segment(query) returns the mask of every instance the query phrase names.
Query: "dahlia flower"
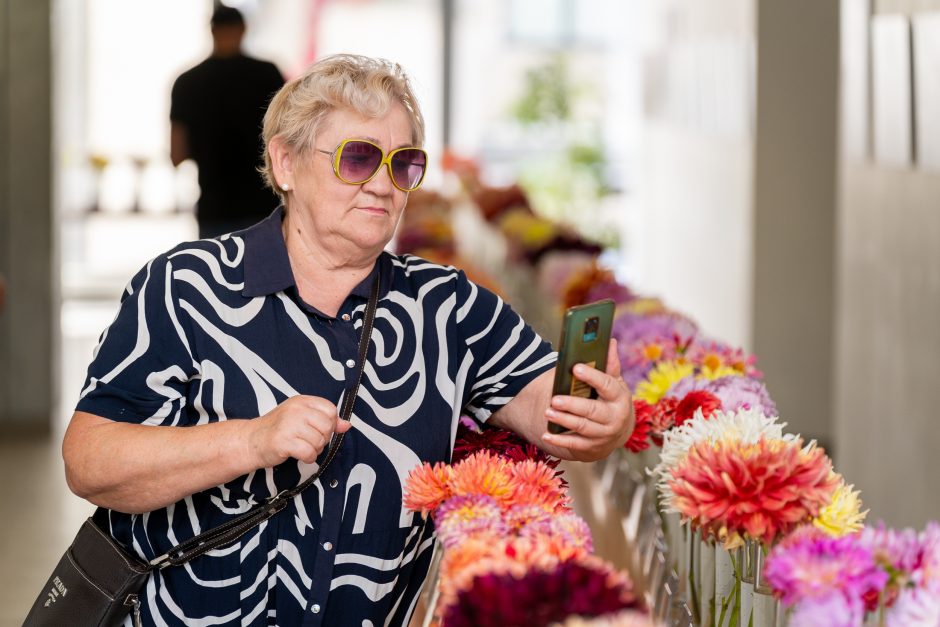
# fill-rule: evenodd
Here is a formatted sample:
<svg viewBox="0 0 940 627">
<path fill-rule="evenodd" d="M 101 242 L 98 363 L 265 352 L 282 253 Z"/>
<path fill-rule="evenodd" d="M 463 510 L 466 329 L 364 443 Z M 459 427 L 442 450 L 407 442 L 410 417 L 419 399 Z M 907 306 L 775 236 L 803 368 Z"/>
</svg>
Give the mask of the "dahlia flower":
<svg viewBox="0 0 940 627">
<path fill-rule="evenodd" d="M 885 627 L 935 627 L 940 624 L 940 584 L 936 584 L 926 587 L 915 587 L 902 590 L 891 608 L 886 611 L 885 621 Z"/>
<path fill-rule="evenodd" d="M 700 367 L 702 376 L 710 379 L 714 379 L 727 375 L 745 376 L 753 378 L 762 378 L 763 374 L 756 367 L 756 356 L 746 354 L 741 348 L 734 348 L 722 342 L 710 340 L 695 342 L 690 346 L 686 356 L 693 363 Z"/>
<path fill-rule="evenodd" d="M 411 471 L 406 481 L 403 503 L 406 508 L 420 513 L 422 517 L 426 518 L 428 513 L 436 509 L 442 502 L 453 494 L 449 484 L 453 476 L 452 466 L 438 462 L 433 466 L 425 462 Z"/>
<path fill-rule="evenodd" d="M 527 504 L 516 504 L 503 511 L 503 519 L 507 524 L 510 533 L 516 534 L 525 526 L 531 523 L 550 518 L 554 513 L 554 507 L 549 508 L 543 505 Z"/>
<path fill-rule="evenodd" d="M 702 441 L 714 441 L 725 438 L 739 440 L 744 443 L 755 443 L 761 438 L 794 441 L 797 436 L 782 433 L 786 423 L 778 423 L 776 417 L 769 417 L 755 409 L 734 412 L 716 411 L 709 418 L 699 413 L 679 427 L 666 431 L 663 435 L 663 443 L 659 463 L 651 473 L 659 479 L 659 489 L 663 497 L 668 500 L 671 494 L 667 480 L 673 468 L 687 455 L 693 444 Z"/>
<path fill-rule="evenodd" d="M 832 474 L 831 462 L 822 450 L 812 444 L 804 449 L 801 440 L 793 441 L 759 438 L 755 444 L 727 436 L 713 443 L 705 441 L 694 444 L 686 457 L 673 468 L 667 481 L 672 493 L 665 504 L 668 510 L 677 512 L 695 527 L 702 529 L 703 536 L 720 539 L 728 550 L 741 545 L 744 535 L 770 545 L 779 535 L 787 533 L 799 524 L 809 522 L 832 497 L 838 483 Z"/>
<path fill-rule="evenodd" d="M 740 409 L 756 409 L 768 416 L 775 416 L 779 415 L 775 404 L 770 397 L 763 382 L 757 379 L 747 376 L 728 376 L 712 380 L 693 377 L 687 377 L 676 383 L 669 391 L 666 396 L 672 398 L 682 398 L 694 391 L 706 391 L 716 396 L 721 404 L 721 409 L 727 412 L 736 411 Z"/>
<path fill-rule="evenodd" d="M 511 492 L 507 502 L 512 505 L 534 505 L 541 506 L 550 511 L 561 511 L 567 509 L 570 500 L 562 482 L 553 468 L 543 463 L 530 460 L 526 460 L 509 465 L 509 472 L 511 483 Z M 459 469 L 454 475 L 459 477 Z"/>
<path fill-rule="evenodd" d="M 572 560 L 588 560 L 599 559 L 589 555 L 585 548 L 566 544 L 556 537 L 542 536 L 526 538 L 510 538 L 496 539 L 477 536 L 468 539 L 445 551 L 441 562 L 439 587 L 441 595 L 441 605 L 445 607 L 451 604 L 459 591 L 468 589 L 476 576 L 488 574 L 505 574 L 520 578 L 533 569 L 549 570 L 555 568 L 559 563 Z"/>
<path fill-rule="evenodd" d="M 888 573 L 890 578 L 880 598 L 876 591 L 870 591 L 865 598 L 869 610 L 874 610 L 880 602 L 890 609 L 906 590 L 919 589 L 940 590 L 940 525 L 932 522 L 919 534 L 912 529 L 896 530 L 884 528 L 883 522 L 876 527 L 865 527 L 859 535 L 859 542 L 871 549 L 876 561 Z"/>
<path fill-rule="evenodd" d="M 862 530 L 859 541 L 870 548 L 877 562 L 891 570 L 901 573 L 911 574 L 919 567 L 921 560 L 921 549 L 920 542 L 917 532 L 912 529 L 897 530 L 888 528 L 882 522 L 875 527 L 866 527 Z"/>
<path fill-rule="evenodd" d="M 520 578 L 508 574 L 490 573 L 475 577 L 470 587 L 459 592 L 456 599 L 445 609 L 443 623 L 449 627 L 476 627 L 520 625 L 545 626 L 573 615 L 588 616 L 600 616 L 635 606 L 636 601 L 628 581 L 620 580 L 611 567 L 576 561 L 561 562 L 552 570 L 532 569 Z"/>
<path fill-rule="evenodd" d="M 593 553 L 593 542 L 590 529 L 585 520 L 573 513 L 564 514 L 544 517 L 534 520 L 519 529 L 519 538 L 530 538 L 547 537 L 556 539 L 564 544 L 580 548 L 589 553 Z"/>
<path fill-rule="evenodd" d="M 674 313 L 660 311 L 652 314 L 632 313 L 628 312 L 616 317 L 613 322 L 612 335 L 623 347 L 656 340 L 676 340 L 681 342 L 697 336 L 697 329 L 694 323 L 686 318 Z M 645 301 L 633 300 L 629 306 L 640 305 Z"/>
<path fill-rule="evenodd" d="M 878 567 L 870 549 L 860 544 L 855 536 L 833 538 L 807 525 L 788 537 L 771 551 L 765 567 L 765 577 L 785 606 L 792 606 L 810 601 L 819 602 L 835 594 L 841 595 L 846 604 L 863 609 L 862 598 L 867 591 L 883 589 L 888 578 L 886 573 Z"/>
<path fill-rule="evenodd" d="M 940 589 L 940 525 L 936 522 L 930 522 L 919 536 L 921 547 L 921 565 L 917 580 L 918 585 L 932 587 Z"/>
<path fill-rule="evenodd" d="M 479 494 L 492 496 L 503 506 L 511 504 L 513 497 L 513 486 L 511 470 L 512 464 L 500 457 L 488 451 L 484 450 L 473 454 L 452 466 L 451 475 L 447 485 L 453 495 L 462 495 Z"/>
<path fill-rule="evenodd" d="M 504 522 L 502 509 L 493 497 L 474 494 L 453 496 L 442 503 L 435 513 L 435 533 L 445 548 L 451 548 L 471 536 L 480 535 L 495 538 L 505 536 L 508 531 L 508 525 Z"/>
<path fill-rule="evenodd" d="M 845 484 L 844 480 L 840 478 L 839 486 L 834 493 L 831 502 L 822 508 L 819 514 L 812 522 L 815 527 L 832 537 L 839 537 L 860 531 L 863 527 L 863 522 L 869 510 L 861 511 L 861 501 L 859 497 L 859 491 L 853 491 L 854 486 Z"/>
<path fill-rule="evenodd" d="M 659 447 L 663 447 L 663 434 L 668 430 L 675 426 L 675 414 L 678 403 L 677 399 L 667 397 L 662 399 L 651 408 L 651 434 L 649 439 Z"/>
<path fill-rule="evenodd" d="M 633 430 L 624 447 L 633 452 L 638 452 L 648 449 L 650 444 L 648 438 L 652 424 L 652 406 L 641 399 L 633 399 L 634 409 L 635 425 Z"/>
<path fill-rule="evenodd" d="M 826 597 L 803 602 L 795 606 L 786 624 L 790 627 L 861 627 L 864 616 L 864 609 L 858 600 L 847 600 L 842 594 L 833 594 Z"/>
<path fill-rule="evenodd" d="M 634 343 L 622 343 L 623 340 L 618 340 L 618 354 L 621 364 L 621 375 L 632 389 L 646 378 L 650 371 L 657 362 L 664 361 L 674 361 L 682 358 L 683 353 L 687 347 L 688 340 L 680 340 L 676 338 L 661 338 L 657 337 Z"/>
<path fill-rule="evenodd" d="M 666 395 L 673 384 L 694 373 L 694 368 L 692 364 L 678 360 L 657 363 L 648 374 L 646 379 L 638 383 L 634 393 L 635 397 L 646 401 L 653 405 Z"/>
<path fill-rule="evenodd" d="M 675 407 L 673 420 L 674 426 L 680 426 L 689 420 L 693 418 L 696 412 L 701 412 L 704 418 L 710 418 L 715 411 L 721 408 L 721 401 L 713 393 L 703 390 L 697 390 L 689 393 L 680 398 Z"/>
<path fill-rule="evenodd" d="M 540 449 L 512 431 L 490 426 L 479 427 L 474 423 L 466 424 L 462 418 L 458 427 L 451 464 L 457 464 L 475 452 L 482 450 L 487 450 L 509 461 L 521 461 L 527 459 L 531 459 L 545 463 L 554 468 L 558 466 L 560 460 L 545 453 Z"/>
</svg>

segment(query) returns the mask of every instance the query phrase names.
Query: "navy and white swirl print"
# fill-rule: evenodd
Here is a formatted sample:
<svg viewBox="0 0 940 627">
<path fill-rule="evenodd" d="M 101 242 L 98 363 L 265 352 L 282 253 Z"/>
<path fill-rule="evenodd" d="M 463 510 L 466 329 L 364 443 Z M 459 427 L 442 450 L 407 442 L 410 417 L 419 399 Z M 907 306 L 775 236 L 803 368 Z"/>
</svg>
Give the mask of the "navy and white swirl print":
<svg viewBox="0 0 940 627">
<path fill-rule="evenodd" d="M 449 461 L 460 413 L 466 410 L 483 422 L 556 361 L 550 346 L 498 297 L 469 281 L 461 271 L 416 258 L 382 253 L 376 264 L 382 287 L 361 388 L 353 409 L 352 424 L 337 457 L 320 479 L 279 514 L 228 547 L 207 554 L 184 566 L 154 572 L 142 593 L 144 624 L 163 626 L 268 625 L 406 625 L 429 567 L 433 545 L 432 526 L 402 507 L 402 488 L 409 471 L 421 462 Z M 261 416 L 296 394 L 321 396 L 338 405 L 356 370 L 358 338 L 372 277 L 367 277 L 347 299 L 334 319 L 303 303 L 295 286 L 281 230 L 282 209 L 254 227 L 222 238 L 186 243 L 152 260 L 127 285 L 118 316 L 102 336 L 76 409 L 113 420 L 154 426 L 187 426 Z M 136 516 L 99 508 L 95 520 L 143 558 L 151 559 L 184 540 L 244 512 L 268 497 L 309 477 L 318 467 L 291 460 L 277 467 L 261 469 L 156 511 Z"/>
</svg>

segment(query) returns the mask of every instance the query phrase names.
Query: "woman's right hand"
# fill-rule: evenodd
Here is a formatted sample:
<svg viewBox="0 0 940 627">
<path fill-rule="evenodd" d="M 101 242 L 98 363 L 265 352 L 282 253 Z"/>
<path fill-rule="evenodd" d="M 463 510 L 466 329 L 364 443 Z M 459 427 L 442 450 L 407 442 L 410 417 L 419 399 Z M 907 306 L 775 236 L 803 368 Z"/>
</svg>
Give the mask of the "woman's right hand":
<svg viewBox="0 0 940 627">
<path fill-rule="evenodd" d="M 328 445 L 333 433 L 345 433 L 350 427 L 350 423 L 339 418 L 336 405 L 321 397 L 299 395 L 287 399 L 265 415 L 250 422 L 253 428 L 249 432 L 248 444 L 257 461 L 257 468 L 273 467 L 291 458 L 312 464 Z"/>
</svg>

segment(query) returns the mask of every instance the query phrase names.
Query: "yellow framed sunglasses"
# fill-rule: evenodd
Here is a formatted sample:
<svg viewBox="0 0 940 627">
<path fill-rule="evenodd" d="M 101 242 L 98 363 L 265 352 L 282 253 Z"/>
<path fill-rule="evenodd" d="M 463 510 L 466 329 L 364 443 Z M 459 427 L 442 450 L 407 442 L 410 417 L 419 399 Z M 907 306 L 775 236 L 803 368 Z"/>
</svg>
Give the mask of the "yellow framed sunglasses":
<svg viewBox="0 0 940 627">
<path fill-rule="evenodd" d="M 374 178 L 383 165 L 387 166 L 392 183 L 398 189 L 405 192 L 414 191 L 420 186 L 426 173 L 428 157 L 425 150 L 415 147 L 406 147 L 395 149 L 386 154 L 378 145 L 364 139 L 344 139 L 333 152 L 316 148 L 317 152 L 330 155 L 334 174 L 344 183 L 356 185 L 364 184 Z"/>
</svg>

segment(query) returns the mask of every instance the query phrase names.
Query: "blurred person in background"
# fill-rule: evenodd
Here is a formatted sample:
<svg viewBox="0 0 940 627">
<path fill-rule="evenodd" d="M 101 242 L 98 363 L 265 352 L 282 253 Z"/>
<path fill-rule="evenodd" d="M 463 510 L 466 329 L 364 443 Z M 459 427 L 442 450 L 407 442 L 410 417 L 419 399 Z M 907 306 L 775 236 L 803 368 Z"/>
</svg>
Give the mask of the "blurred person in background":
<svg viewBox="0 0 940 627">
<path fill-rule="evenodd" d="M 200 238 L 213 237 L 248 227 L 271 213 L 278 203 L 276 196 L 266 187 L 258 171 L 262 158 L 261 126 L 265 110 L 271 97 L 285 82 L 275 64 L 243 55 L 241 48 L 246 26 L 242 14 L 235 8 L 218 7 L 210 19 L 214 50 L 211 56 L 176 78 L 171 95 L 171 160 L 175 166 L 191 157 L 196 163 L 201 194 L 195 209 Z"/>
<path fill-rule="evenodd" d="M 148 263 L 126 290 L 118 316 L 102 337 L 62 446 L 71 490 L 99 506 L 94 521 L 143 559 L 150 560 L 199 532 L 223 523 L 284 490 L 297 486 L 324 464 L 323 474 L 282 511 L 229 547 L 208 553 L 183 566 L 154 571 L 141 594 L 144 625 L 407 625 L 430 565 L 434 524 L 403 506 L 403 490 L 409 472 L 423 462 L 449 462 L 461 413 L 515 431 L 556 457 L 595 461 L 623 445 L 633 428 L 632 400 L 612 345 L 606 373 L 580 365 L 574 375 L 599 391 L 597 400 L 551 395 L 556 354 L 511 308 L 456 268 L 386 252 L 411 192 L 421 184 L 427 167 L 423 118 L 407 77 L 398 65 L 366 57 L 340 54 L 317 62 L 274 96 L 264 121 L 265 177 L 284 204 L 260 223 L 230 237 L 186 243 Z M 359 390 L 349 422 L 339 418 L 337 408 L 354 387 L 366 302 L 377 288 L 378 306 Z M 548 419 L 573 430 L 560 436 L 546 433 Z M 334 434 L 344 434 L 331 462 L 325 465 Z"/>
</svg>

